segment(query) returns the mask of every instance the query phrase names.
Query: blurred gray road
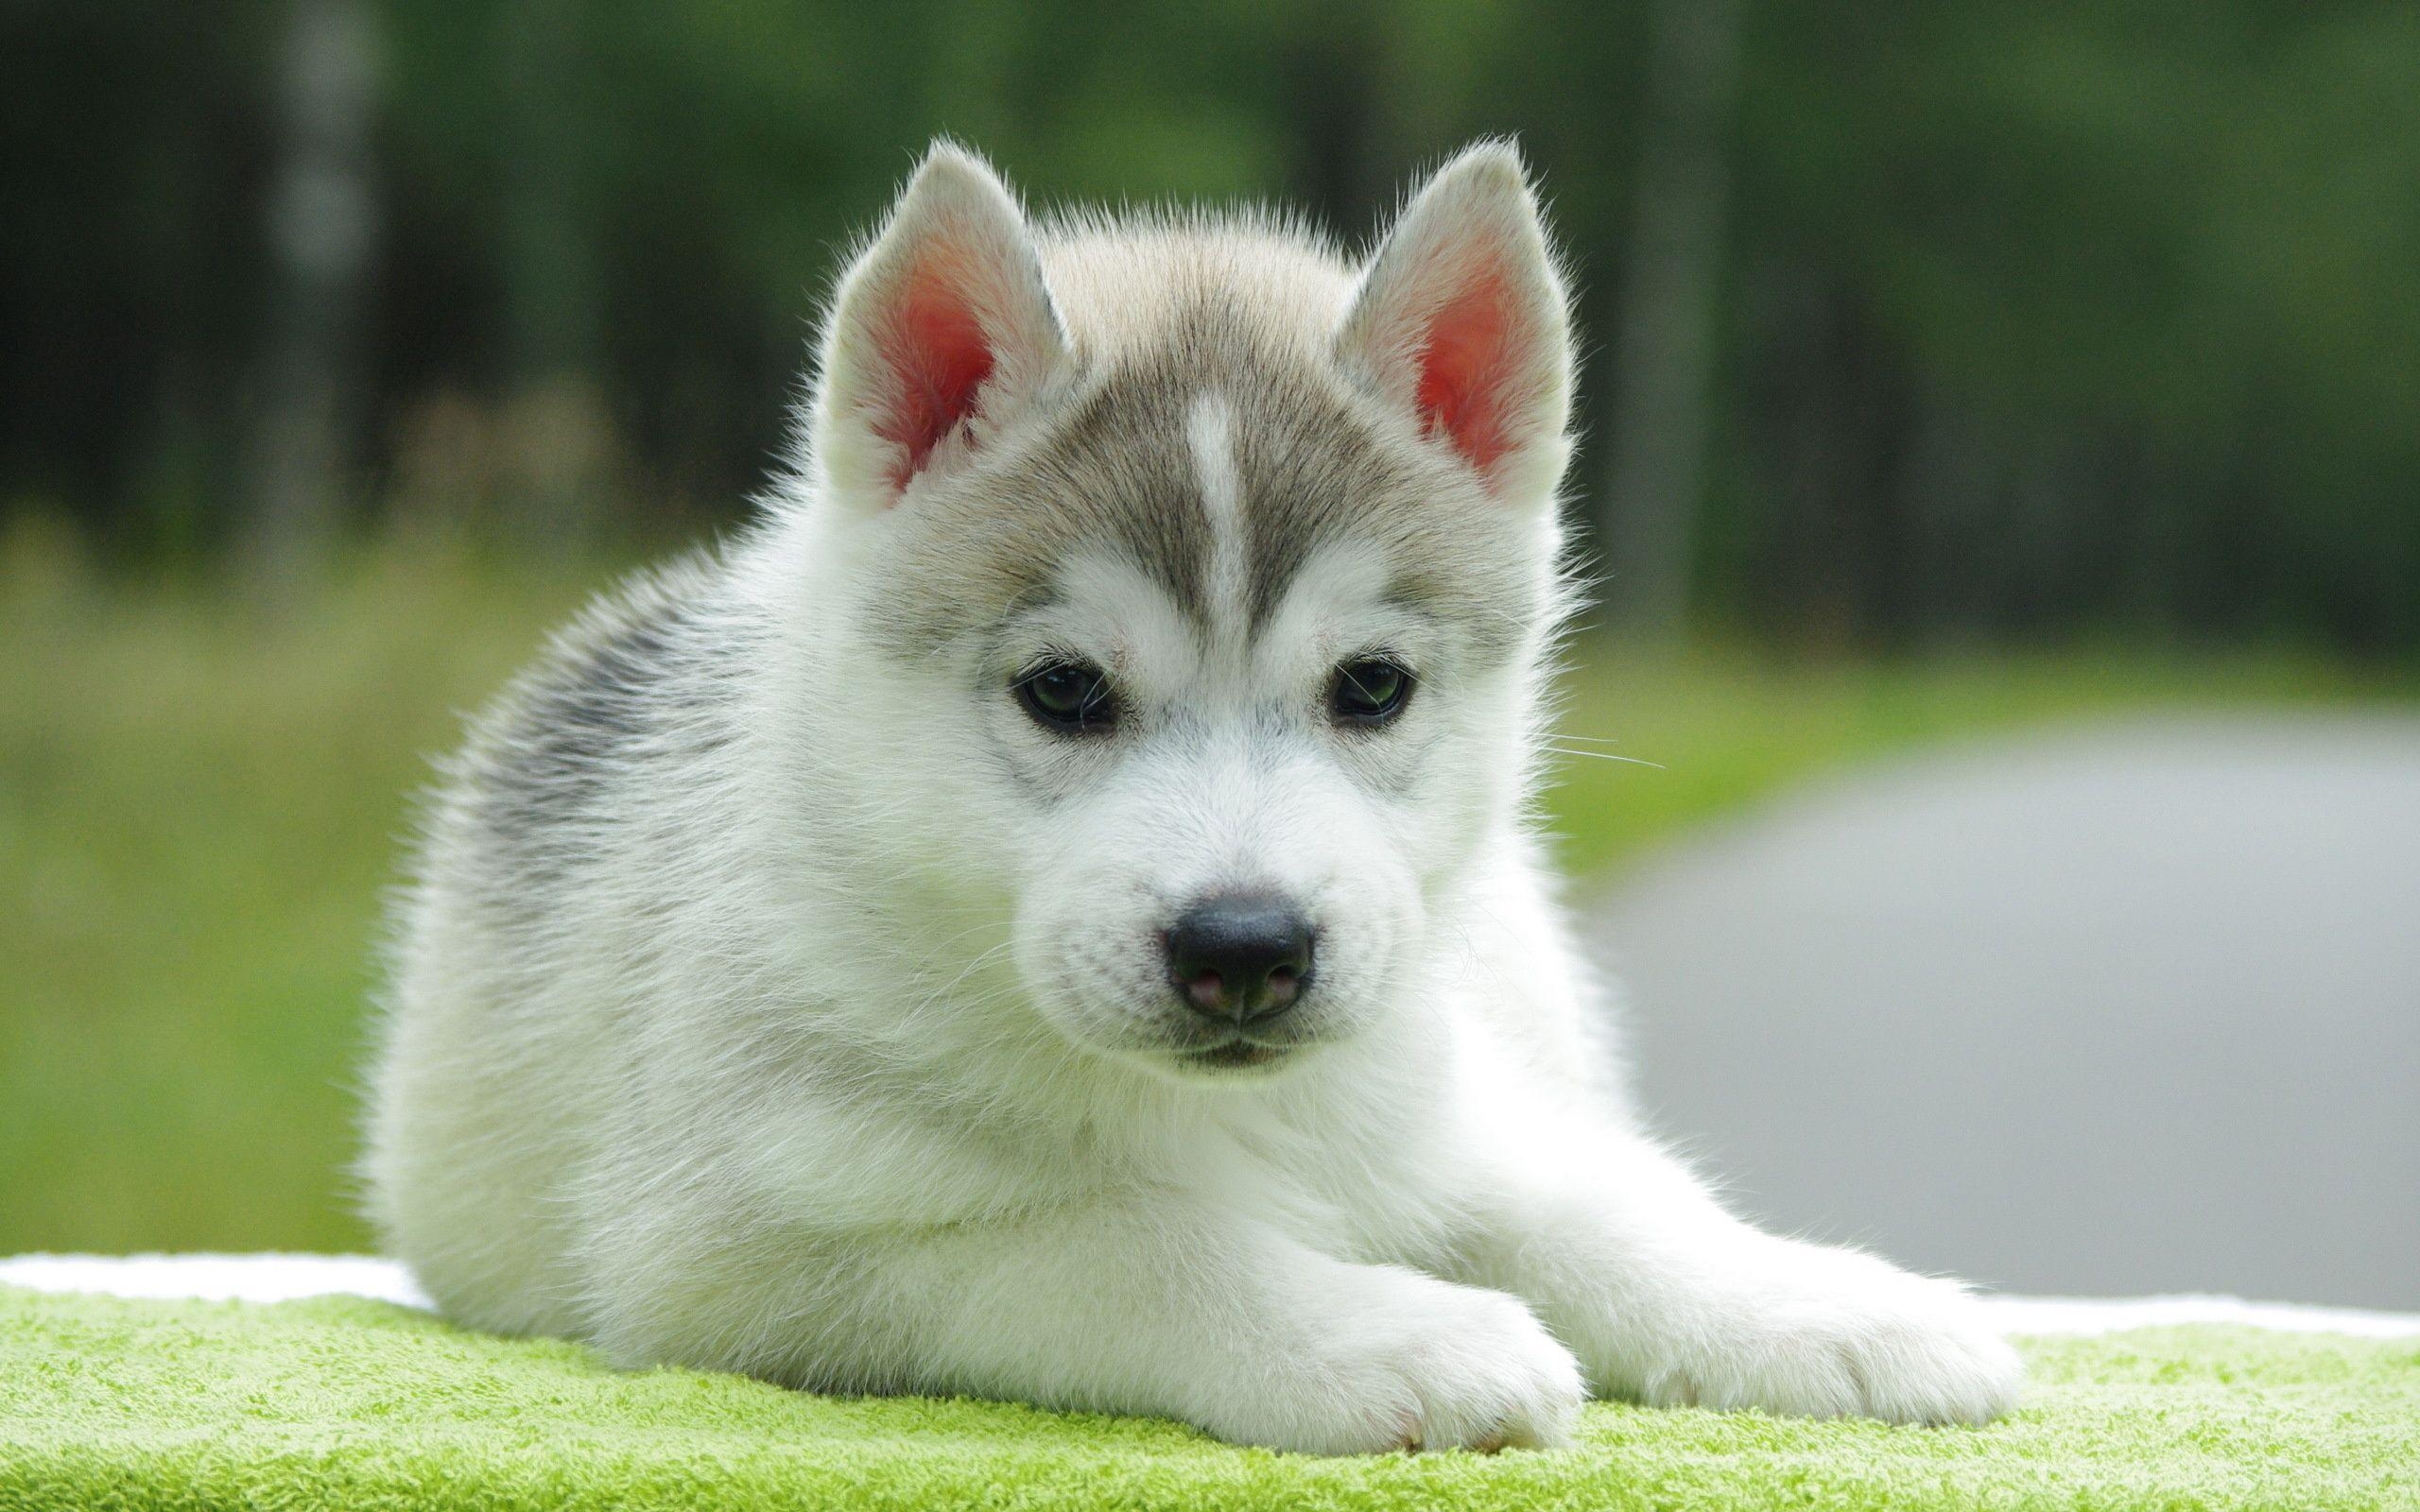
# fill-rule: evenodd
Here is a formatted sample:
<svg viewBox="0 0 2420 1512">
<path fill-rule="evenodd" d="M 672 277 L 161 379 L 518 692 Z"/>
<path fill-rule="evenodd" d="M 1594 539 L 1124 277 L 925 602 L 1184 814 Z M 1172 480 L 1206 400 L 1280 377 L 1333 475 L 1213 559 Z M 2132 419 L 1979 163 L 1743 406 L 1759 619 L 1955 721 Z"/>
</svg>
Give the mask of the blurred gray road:
<svg viewBox="0 0 2420 1512">
<path fill-rule="evenodd" d="M 2098 728 L 1933 756 L 1825 784 L 1651 859 L 1595 906 L 1588 928 L 1625 988 L 1639 1104 L 1750 1211 L 1790 1228 L 1874 1245 L 1901 1262 L 2029 1292 L 2111 1294 L 2200 1289 L 2333 1304 L 2420 1309 L 2420 717 L 2195 717 Z"/>
</svg>

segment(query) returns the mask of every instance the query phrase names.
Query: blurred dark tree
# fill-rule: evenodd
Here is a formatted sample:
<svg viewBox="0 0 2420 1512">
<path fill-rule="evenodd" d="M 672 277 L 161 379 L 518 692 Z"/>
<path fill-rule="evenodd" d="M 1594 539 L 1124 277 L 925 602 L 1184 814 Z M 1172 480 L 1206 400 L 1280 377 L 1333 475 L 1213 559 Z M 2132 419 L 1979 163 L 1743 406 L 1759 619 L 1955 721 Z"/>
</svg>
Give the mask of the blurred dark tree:
<svg viewBox="0 0 2420 1512">
<path fill-rule="evenodd" d="M 1599 520 L 1607 596 L 1635 626 L 1744 625 L 1788 644 L 1848 647 L 2104 633 L 2313 640 L 2370 653 L 2420 648 L 2420 13 L 2405 0 L 2033 0 L 1955 8 L 1902 0 L 1268 4 L 656 4 L 621 0 L 271 0 L 202 8 L 154 0 L 5 0 L 0 27 L 0 509 L 67 514 L 122 558 L 216 554 L 267 534 L 440 524 L 547 540 L 679 532 L 734 515 L 780 446 L 815 301 L 843 252 L 937 131 L 981 146 L 1037 198 L 1263 198 L 1307 204 L 1347 237 L 1366 236 L 1411 173 L 1475 133 L 1517 131 L 1544 174 L 1596 341 L 1579 490 Z M 345 123 L 297 112 L 295 36 L 333 9 L 367 23 L 358 162 Z M 357 278 L 315 281 L 295 256 L 296 180 L 338 162 L 361 190 Z M 272 466 L 297 414 L 322 417 L 317 463 Z"/>
<path fill-rule="evenodd" d="M 362 308 L 377 227 L 369 140 L 375 110 L 376 30 L 368 0 L 297 0 L 290 8 L 279 62 L 273 170 L 268 206 L 272 290 L 265 316 L 265 378 L 255 409 L 256 440 L 249 482 L 248 526 L 256 563 L 283 575 L 307 569 L 337 533 L 348 489 L 344 462 L 352 405 L 361 390 L 359 342 Z"/>
</svg>

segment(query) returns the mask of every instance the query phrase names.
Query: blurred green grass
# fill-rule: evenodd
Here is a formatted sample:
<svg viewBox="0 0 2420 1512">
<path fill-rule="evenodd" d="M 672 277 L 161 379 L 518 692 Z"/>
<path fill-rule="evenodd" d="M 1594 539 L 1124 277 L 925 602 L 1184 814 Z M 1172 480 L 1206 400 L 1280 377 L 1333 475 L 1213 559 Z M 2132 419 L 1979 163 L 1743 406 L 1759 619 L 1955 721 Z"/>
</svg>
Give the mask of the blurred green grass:
<svg viewBox="0 0 2420 1512">
<path fill-rule="evenodd" d="M 452 744 L 460 714 L 483 700 L 610 569 L 495 559 L 431 545 L 387 543 L 269 601 L 228 579 L 111 580 L 89 571 L 62 537 L 28 527 L 0 551 L 0 1249 L 361 1248 L 343 1177 L 380 905 L 428 758 Z M 1566 867 L 1601 872 L 1661 838 L 1816 772 L 1928 741 L 2150 705 L 2334 701 L 2407 696 L 2411 682 L 2290 657 L 2172 660 L 2138 652 L 1972 657 L 1901 664 L 1788 663 L 1736 651 L 1640 658 L 1582 643 L 1563 728 L 1656 766 L 1565 761 L 1547 808 Z"/>
</svg>

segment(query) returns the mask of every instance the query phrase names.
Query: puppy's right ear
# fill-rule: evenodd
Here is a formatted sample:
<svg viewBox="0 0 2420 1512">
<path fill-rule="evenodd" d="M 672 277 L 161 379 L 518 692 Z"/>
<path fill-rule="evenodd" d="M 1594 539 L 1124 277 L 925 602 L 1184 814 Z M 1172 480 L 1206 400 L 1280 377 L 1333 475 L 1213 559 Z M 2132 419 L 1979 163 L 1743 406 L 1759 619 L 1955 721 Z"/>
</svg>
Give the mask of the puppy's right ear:
<svg viewBox="0 0 2420 1512">
<path fill-rule="evenodd" d="M 1569 455 L 1568 427 L 1573 360 L 1565 290 L 1548 246 L 1537 199 L 1517 149 L 1507 141 L 1482 141 L 1458 154 L 1414 196 L 1368 266 L 1338 340 L 1340 355 L 1418 421 L 1421 431 L 1462 457 L 1499 496 L 1539 507 L 1549 505 Z"/>
<path fill-rule="evenodd" d="M 828 490 L 875 509 L 898 503 L 919 480 L 957 470 L 1061 374 L 1068 357 L 1067 338 L 1044 277 L 1034 239 L 1014 198 L 986 163 L 954 145 L 939 143 L 921 163 L 883 229 L 841 281 L 822 342 L 820 379 L 811 419 L 811 451 Z"/>
</svg>

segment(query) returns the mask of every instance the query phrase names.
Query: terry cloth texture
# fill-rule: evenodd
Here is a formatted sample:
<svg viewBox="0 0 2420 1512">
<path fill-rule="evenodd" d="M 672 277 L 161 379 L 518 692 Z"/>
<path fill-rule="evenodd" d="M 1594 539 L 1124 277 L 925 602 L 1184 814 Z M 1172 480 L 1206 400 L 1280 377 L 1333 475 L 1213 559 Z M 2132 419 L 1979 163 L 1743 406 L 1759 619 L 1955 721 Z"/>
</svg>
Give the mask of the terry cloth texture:
<svg viewBox="0 0 2420 1512">
<path fill-rule="evenodd" d="M 1325 1460 L 1232 1448 L 1173 1424 L 957 1400 L 833 1399 L 692 1371 L 615 1372 L 578 1345 L 483 1337 L 393 1303 L 334 1296 L 280 1303 L 127 1298 L 0 1287 L 0 1509 L 37 1508 L 2420 1508 L 2420 1338 L 2371 1339 L 2203 1324 L 2025 1343 L 2033 1376 L 2025 1407 L 1991 1428 L 1932 1430 L 1593 1405 L 1572 1451 Z"/>
</svg>

